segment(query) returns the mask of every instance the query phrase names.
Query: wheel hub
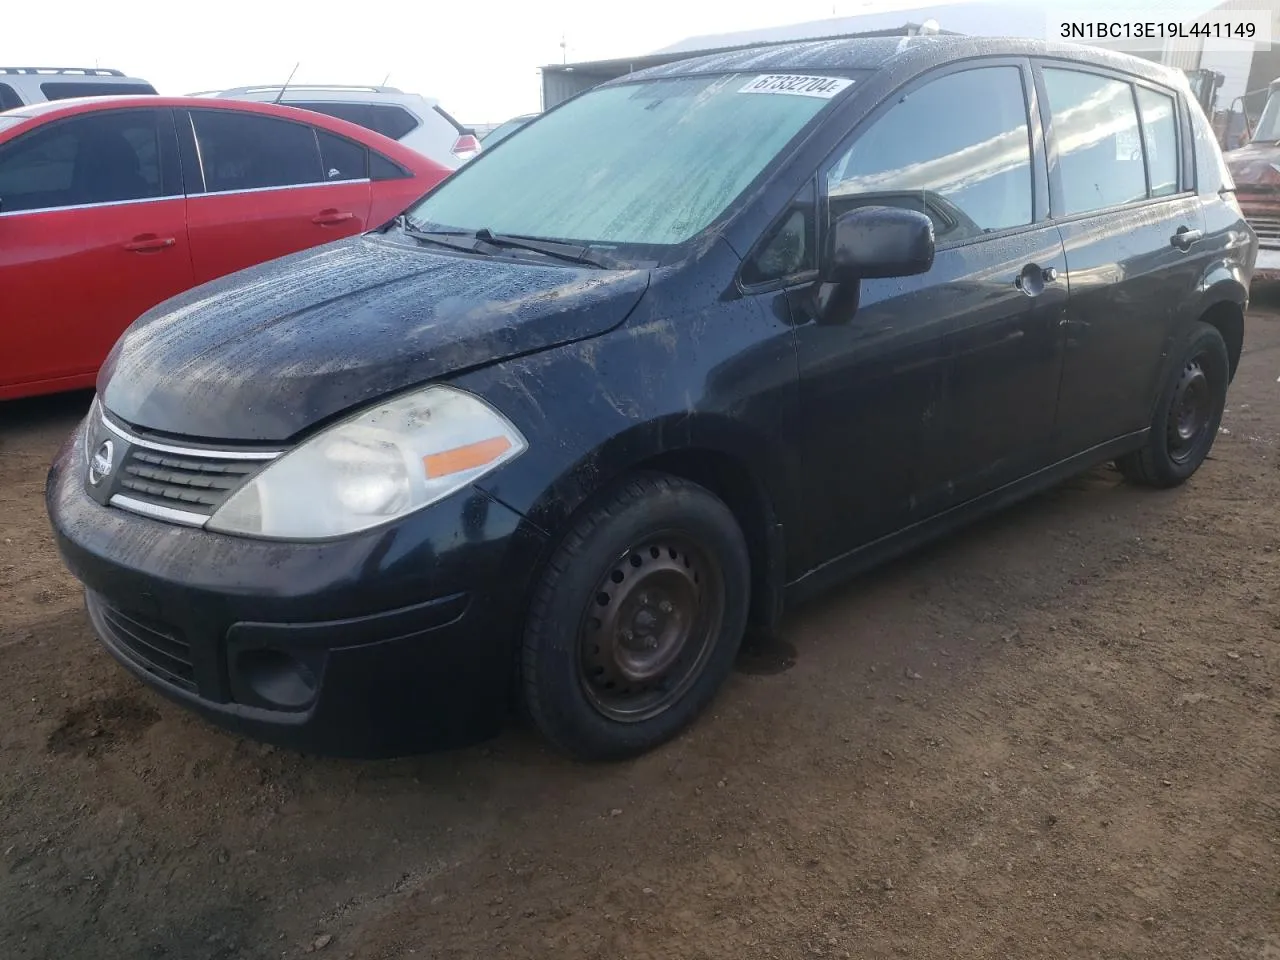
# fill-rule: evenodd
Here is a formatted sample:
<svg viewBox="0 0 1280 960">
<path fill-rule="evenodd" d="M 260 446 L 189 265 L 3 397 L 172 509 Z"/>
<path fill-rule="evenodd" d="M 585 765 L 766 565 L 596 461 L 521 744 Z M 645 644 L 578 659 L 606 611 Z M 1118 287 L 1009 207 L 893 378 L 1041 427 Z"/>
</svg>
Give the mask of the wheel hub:
<svg viewBox="0 0 1280 960">
<path fill-rule="evenodd" d="M 1170 405 L 1167 426 L 1168 447 L 1171 458 L 1175 460 L 1186 459 L 1200 440 L 1210 420 L 1211 404 L 1211 390 L 1204 370 L 1197 356 L 1187 363 L 1180 376 Z"/>
<path fill-rule="evenodd" d="M 719 578 L 702 552 L 679 537 L 650 541 L 625 553 L 603 577 L 584 620 L 580 638 L 581 672 L 586 692 L 600 711 L 615 719 L 632 720 L 653 716 L 674 702 L 696 675 L 721 619 L 723 602 Z"/>
</svg>

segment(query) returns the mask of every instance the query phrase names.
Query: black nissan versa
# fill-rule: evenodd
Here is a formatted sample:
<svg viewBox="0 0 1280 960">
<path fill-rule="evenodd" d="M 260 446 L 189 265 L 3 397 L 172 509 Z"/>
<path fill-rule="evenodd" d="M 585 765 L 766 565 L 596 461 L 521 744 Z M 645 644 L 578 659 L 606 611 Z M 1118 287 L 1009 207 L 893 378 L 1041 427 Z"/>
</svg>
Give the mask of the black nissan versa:
<svg viewBox="0 0 1280 960">
<path fill-rule="evenodd" d="M 1180 74 L 1125 56 L 1029 41 L 931 37 L 802 43 L 671 64 L 608 83 L 551 110 L 450 177 L 390 225 L 207 284 L 150 311 L 123 335 L 104 367 L 92 411 L 53 465 L 46 494 L 62 555 L 87 588 L 88 613 L 103 642 L 126 667 L 170 697 L 239 732 L 318 752 L 384 756 L 487 737 L 519 702 L 553 743 L 581 758 L 623 757 L 655 746 L 687 726 L 724 683 L 748 623 L 773 624 L 785 603 L 1090 466 L 1113 459 L 1132 482 L 1170 488 L 1193 474 L 1212 446 L 1239 355 L 1256 239 L 1242 218 L 1210 128 Z"/>
</svg>

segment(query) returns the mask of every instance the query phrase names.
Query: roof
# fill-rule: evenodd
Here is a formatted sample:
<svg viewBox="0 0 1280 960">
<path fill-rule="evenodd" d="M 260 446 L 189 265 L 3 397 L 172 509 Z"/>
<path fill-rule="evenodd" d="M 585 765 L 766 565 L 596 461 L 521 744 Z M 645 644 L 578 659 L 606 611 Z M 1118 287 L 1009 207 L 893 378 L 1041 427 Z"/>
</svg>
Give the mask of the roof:
<svg viewBox="0 0 1280 960">
<path fill-rule="evenodd" d="M 735 72 L 840 71 L 891 69 L 910 74 L 940 63 L 979 56 L 1048 56 L 1122 69 L 1161 83 L 1180 82 L 1182 74 L 1144 59 L 1097 48 L 1059 42 L 1021 39 L 938 35 L 889 38 L 853 38 L 820 40 L 723 51 L 695 58 L 666 63 L 611 81 L 615 84 L 664 77 Z"/>
<path fill-rule="evenodd" d="M 774 46 L 782 42 L 776 39 L 765 39 L 733 45 L 711 45 L 704 49 L 677 52 L 669 50 L 630 57 L 560 64 L 548 64 L 540 68 L 544 73 L 572 73 L 604 79 L 609 79 L 664 64 L 728 50 L 757 49 L 762 46 Z M 843 35 L 849 37 L 901 37 L 917 30 L 920 25 L 902 24 L 883 30 L 859 30 Z"/>
</svg>

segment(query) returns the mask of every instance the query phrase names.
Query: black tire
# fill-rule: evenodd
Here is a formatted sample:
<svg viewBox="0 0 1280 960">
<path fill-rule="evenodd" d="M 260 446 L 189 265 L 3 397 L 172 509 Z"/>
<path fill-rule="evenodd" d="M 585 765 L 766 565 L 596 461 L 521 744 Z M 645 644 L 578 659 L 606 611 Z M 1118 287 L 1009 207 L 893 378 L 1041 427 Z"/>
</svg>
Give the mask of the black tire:
<svg viewBox="0 0 1280 960">
<path fill-rule="evenodd" d="M 1148 439 L 1142 448 L 1117 460 L 1117 466 L 1128 481 L 1143 486 L 1169 488 L 1180 485 L 1195 473 L 1210 452 L 1221 422 L 1230 376 L 1229 360 L 1225 343 L 1217 328 L 1198 321 L 1170 370 L 1156 406 Z"/>
<path fill-rule="evenodd" d="M 575 522 L 547 564 L 535 588 L 523 639 L 522 680 L 525 704 L 538 729 L 558 748 L 581 760 L 611 760 L 637 755 L 665 742 L 689 725 L 714 697 L 732 669 L 747 623 L 750 594 L 749 557 L 743 533 L 729 508 L 705 488 L 686 480 L 662 474 L 639 474 L 589 509 Z"/>
</svg>

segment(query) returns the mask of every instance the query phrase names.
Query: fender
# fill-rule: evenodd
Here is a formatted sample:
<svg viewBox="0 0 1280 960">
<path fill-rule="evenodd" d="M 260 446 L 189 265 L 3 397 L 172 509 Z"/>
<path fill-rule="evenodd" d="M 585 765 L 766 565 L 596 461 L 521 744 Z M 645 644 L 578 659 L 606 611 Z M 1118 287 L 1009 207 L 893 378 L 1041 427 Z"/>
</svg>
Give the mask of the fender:
<svg viewBox="0 0 1280 960">
<path fill-rule="evenodd" d="M 749 357 L 746 367 L 712 362 L 693 373 L 671 362 L 672 352 L 690 347 L 669 341 L 680 338 L 679 327 L 656 327 L 650 322 L 619 342 L 598 338 L 514 360 L 460 378 L 458 385 L 484 396 L 508 417 L 529 441 L 528 450 L 476 485 L 487 495 L 506 505 L 548 536 L 546 550 L 551 551 L 574 518 L 592 499 L 636 470 L 655 469 L 675 473 L 713 488 L 742 519 L 753 561 L 753 619 L 770 623 L 777 620 L 786 572 L 785 528 L 800 529 L 795 471 L 801 468 L 781 426 L 797 385 L 790 337 L 766 338 L 734 353 L 735 358 Z"/>
<path fill-rule="evenodd" d="M 1158 376 L 1150 389 L 1149 416 L 1153 417 L 1162 389 L 1178 357 L 1180 348 L 1189 338 L 1194 324 L 1223 304 L 1228 304 L 1237 308 L 1243 313 L 1247 308 L 1249 297 L 1249 278 L 1243 266 L 1234 257 L 1223 257 L 1212 261 L 1207 265 L 1195 295 L 1183 303 L 1175 315 L 1163 345 Z M 1233 345 L 1228 337 L 1228 348 L 1231 364 L 1230 372 L 1233 379 L 1239 360 L 1239 344 Z"/>
</svg>

